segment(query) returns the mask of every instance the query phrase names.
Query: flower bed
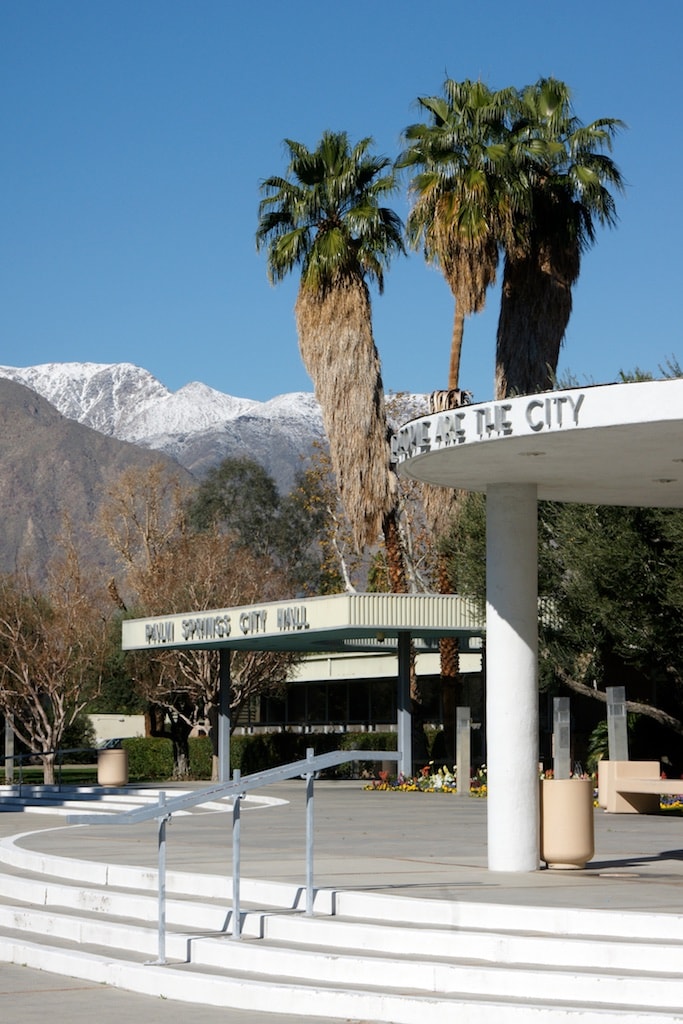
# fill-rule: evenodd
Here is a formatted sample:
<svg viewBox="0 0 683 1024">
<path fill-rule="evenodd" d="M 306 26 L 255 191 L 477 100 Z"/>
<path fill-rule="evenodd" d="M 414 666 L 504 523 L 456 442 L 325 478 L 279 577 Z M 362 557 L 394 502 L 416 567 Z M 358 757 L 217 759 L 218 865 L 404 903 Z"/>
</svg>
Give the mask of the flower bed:
<svg viewBox="0 0 683 1024">
<path fill-rule="evenodd" d="M 434 770 L 434 762 L 430 763 L 422 768 L 420 774 L 414 777 L 406 777 L 401 773 L 392 777 L 388 771 L 378 771 L 378 778 L 367 784 L 364 789 L 375 791 L 439 793 L 452 794 L 457 792 L 457 774 L 455 766 L 451 770 L 445 765 L 438 769 Z M 486 765 L 482 765 L 470 780 L 470 797 L 485 797 L 487 789 Z"/>
<path fill-rule="evenodd" d="M 430 761 L 416 777 L 407 777 L 400 773 L 396 776 L 391 776 L 387 770 L 380 770 L 377 778 L 364 785 L 365 790 L 377 792 L 414 792 L 452 794 L 457 793 L 457 772 L 455 766 L 451 769 L 444 765 L 438 769 L 434 770 L 434 762 Z M 482 765 L 470 779 L 470 797 L 487 798 L 487 765 Z M 662 796 L 660 803 L 660 811 L 683 816 L 683 798 L 676 796 Z M 594 776 L 584 772 L 577 766 L 577 770 L 572 774 L 572 778 L 585 779 L 594 779 Z M 539 771 L 540 780 L 554 778 L 552 769 Z M 596 789 L 594 799 L 594 806 L 598 806 Z"/>
</svg>

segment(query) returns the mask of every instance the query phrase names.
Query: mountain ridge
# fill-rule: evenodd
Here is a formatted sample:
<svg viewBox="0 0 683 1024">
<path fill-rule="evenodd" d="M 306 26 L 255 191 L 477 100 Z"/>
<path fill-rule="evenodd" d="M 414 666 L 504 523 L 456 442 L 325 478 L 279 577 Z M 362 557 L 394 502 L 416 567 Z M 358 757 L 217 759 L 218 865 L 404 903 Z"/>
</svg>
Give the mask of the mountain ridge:
<svg viewBox="0 0 683 1024">
<path fill-rule="evenodd" d="M 78 535 L 83 558 L 114 572 L 114 559 L 104 540 L 93 535 L 92 526 L 109 486 L 124 469 L 135 467 L 144 470 L 161 460 L 190 487 L 227 457 L 246 457 L 256 460 L 269 472 L 282 494 L 290 491 L 316 443 L 325 443 L 322 416 L 314 395 L 306 392 L 283 394 L 265 402 L 229 396 L 195 380 L 172 393 L 148 371 L 129 363 L 48 363 L 30 367 L 0 366 L 0 514 L 4 526 L 0 538 L 0 571 L 11 572 L 20 566 L 42 576 L 67 514 Z M 426 411 L 423 396 L 391 396 L 392 419 L 407 420 Z"/>
<path fill-rule="evenodd" d="M 163 454 L 108 436 L 64 416 L 50 403 L 34 391 L 15 381 L 0 378 L 0 520 L 2 524 L 0 547 L 0 572 L 25 571 L 38 580 L 43 579 L 47 564 L 58 545 L 58 538 L 67 526 L 77 540 L 80 557 L 84 562 L 114 573 L 116 562 L 109 544 L 93 527 L 108 490 L 126 469 L 147 470 L 160 461 L 183 483 L 191 486 L 194 478 L 174 460 Z"/>
<path fill-rule="evenodd" d="M 30 388 L 54 406 L 62 415 L 111 437 L 164 453 L 173 458 L 195 475 L 200 476 L 227 457 L 248 455 L 263 464 L 283 492 L 290 490 L 303 459 L 310 453 L 315 442 L 324 438 L 320 409 L 312 394 L 304 392 L 284 394 L 265 402 L 233 397 L 197 381 L 190 382 L 173 393 L 148 371 L 129 363 L 43 363 L 28 367 L 0 366 L 0 378 L 11 380 Z"/>
</svg>

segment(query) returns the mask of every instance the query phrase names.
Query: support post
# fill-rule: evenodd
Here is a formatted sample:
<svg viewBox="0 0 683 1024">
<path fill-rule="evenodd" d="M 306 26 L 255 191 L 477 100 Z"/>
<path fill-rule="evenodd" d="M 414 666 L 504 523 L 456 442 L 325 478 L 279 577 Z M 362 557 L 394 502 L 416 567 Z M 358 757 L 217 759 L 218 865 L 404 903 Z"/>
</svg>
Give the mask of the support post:
<svg viewBox="0 0 683 1024">
<path fill-rule="evenodd" d="M 399 760 L 398 761 L 398 771 L 406 777 L 412 776 L 412 738 L 411 734 L 412 720 L 410 694 L 410 635 L 407 631 L 398 632 L 398 670 L 397 693 L 397 723 Z"/>
<path fill-rule="evenodd" d="M 166 795 L 165 791 L 159 791 L 159 806 L 160 814 L 158 820 L 158 952 L 156 961 L 147 961 L 149 966 L 166 965 L 165 939 L 166 935 L 166 830 L 170 815 L 163 815 L 163 809 L 166 803 Z"/>
<path fill-rule="evenodd" d="M 569 779 L 571 775 L 570 727 L 570 700 L 565 697 L 561 698 L 555 697 L 553 701 L 553 778 L 558 779 Z"/>
<path fill-rule="evenodd" d="M 10 715 L 6 715 L 5 720 L 4 740 L 5 774 L 5 783 L 12 784 L 14 780 L 14 768 L 15 738 Z"/>
<path fill-rule="evenodd" d="M 606 687 L 607 704 L 608 752 L 610 761 L 625 761 L 629 760 L 628 745 L 628 735 L 625 690 L 624 686 Z"/>
<path fill-rule="evenodd" d="M 242 794 L 235 792 L 233 800 L 232 827 L 232 869 L 233 879 L 232 920 L 233 924 L 232 931 L 232 939 L 237 940 L 241 938 L 240 876 L 241 868 L 241 804 Z M 239 782 L 241 775 L 240 769 L 236 769 L 233 777 L 235 782 Z"/>
<path fill-rule="evenodd" d="M 456 791 L 458 796 L 469 796 L 470 788 L 471 748 L 471 714 L 470 707 L 456 707 Z"/>
<path fill-rule="evenodd" d="M 313 912 L 313 859 L 314 837 L 314 772 L 311 770 L 306 773 L 306 911 L 306 915 L 311 916 Z M 309 762 L 313 760 L 314 748 L 307 748 L 306 757 Z"/>
<path fill-rule="evenodd" d="M 538 614 L 537 603 L 537 488 L 535 484 L 496 484 L 487 488 L 487 679 L 488 865 L 490 870 L 516 872 L 533 871 L 539 868 L 538 692 L 537 687 Z"/>
<path fill-rule="evenodd" d="M 219 654 L 219 692 L 218 737 L 219 782 L 230 782 L 230 709 L 231 687 L 231 651 L 227 648 L 221 648 Z"/>
</svg>

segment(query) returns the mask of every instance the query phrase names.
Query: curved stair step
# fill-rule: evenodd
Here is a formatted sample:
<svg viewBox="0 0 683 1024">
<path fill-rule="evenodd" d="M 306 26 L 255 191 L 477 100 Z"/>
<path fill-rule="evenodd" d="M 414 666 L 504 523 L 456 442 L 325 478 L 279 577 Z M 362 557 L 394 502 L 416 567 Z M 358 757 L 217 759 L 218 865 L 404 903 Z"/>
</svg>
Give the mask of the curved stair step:
<svg viewBox="0 0 683 1024">
<path fill-rule="evenodd" d="M 142 965 L 122 959 L 7 938 L 0 935 L 0 959 L 162 998 L 195 1003 L 199 991 L 203 1004 L 255 1011 L 296 1014 L 301 1017 L 316 1016 L 342 1017 L 371 1024 L 451 1024 L 455 1018 L 461 1024 L 559 1024 L 579 1021 L 584 1024 L 677 1024 L 681 1016 L 644 1007 L 633 1008 L 566 1005 L 560 1001 L 500 1000 L 488 997 L 424 995 L 404 991 L 399 994 L 363 991 L 359 988 L 327 988 L 317 984 L 299 985 L 279 981 L 226 976 L 175 966 Z"/>
</svg>

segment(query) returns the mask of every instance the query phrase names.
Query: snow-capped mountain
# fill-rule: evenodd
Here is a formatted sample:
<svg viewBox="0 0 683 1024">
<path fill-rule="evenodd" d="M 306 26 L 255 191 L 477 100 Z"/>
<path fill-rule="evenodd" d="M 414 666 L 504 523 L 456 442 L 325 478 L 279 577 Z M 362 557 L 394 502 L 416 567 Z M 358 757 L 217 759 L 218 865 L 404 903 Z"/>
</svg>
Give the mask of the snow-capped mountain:
<svg viewBox="0 0 683 1024">
<path fill-rule="evenodd" d="M 66 363 L 48 363 L 29 367 L 0 366 L 0 376 L 21 383 L 41 395 L 65 416 L 109 436 L 171 455 L 192 472 L 201 473 L 228 456 L 247 455 L 263 463 L 282 489 L 289 489 L 303 456 L 323 433 L 320 411 L 312 393 L 285 394 L 264 402 L 232 397 L 198 382 L 192 382 L 172 393 L 149 372 L 132 364 Z"/>
<path fill-rule="evenodd" d="M 52 363 L 27 368 L 0 366 L 0 518 L 4 524 L 0 541 L 0 572 L 11 572 L 20 564 L 41 578 L 58 539 L 64 512 L 68 514 L 85 559 L 107 571 L 116 572 L 108 543 L 92 527 L 109 487 L 125 469 L 147 469 L 161 458 L 188 483 L 228 457 L 245 456 L 257 460 L 270 473 L 282 493 L 289 492 L 315 441 L 324 438 L 320 409 L 311 393 L 284 394 L 264 403 L 230 396 L 195 381 L 172 393 L 147 371 L 130 364 Z M 387 403 L 389 418 L 397 423 L 426 412 L 424 395 L 392 396 Z"/>
<path fill-rule="evenodd" d="M 281 417 L 309 419 L 317 423 L 320 418 L 317 404 L 312 394 L 298 393 L 281 395 L 267 402 L 232 397 L 199 382 L 191 382 L 173 393 L 146 370 L 129 363 L 108 364 L 72 363 L 50 363 L 27 367 L 0 366 L 0 376 L 20 382 L 43 396 L 64 415 L 119 439 L 143 444 L 150 438 L 170 434 L 197 432 L 238 418 L 244 415 L 268 419 Z"/>
<path fill-rule="evenodd" d="M 109 493 L 124 472 L 147 473 L 159 461 L 185 486 L 192 486 L 192 475 L 176 462 L 159 452 L 109 436 L 64 416 L 47 400 L 21 383 L 0 377 L 0 523 L 0 572 L 26 571 L 39 582 L 44 579 L 49 561 L 60 548 L 60 539 L 67 524 L 72 536 L 77 539 L 79 555 L 84 565 L 90 564 L 106 575 L 118 572 L 117 558 L 104 533 L 97 525 L 99 512 L 108 500 Z"/>
</svg>

